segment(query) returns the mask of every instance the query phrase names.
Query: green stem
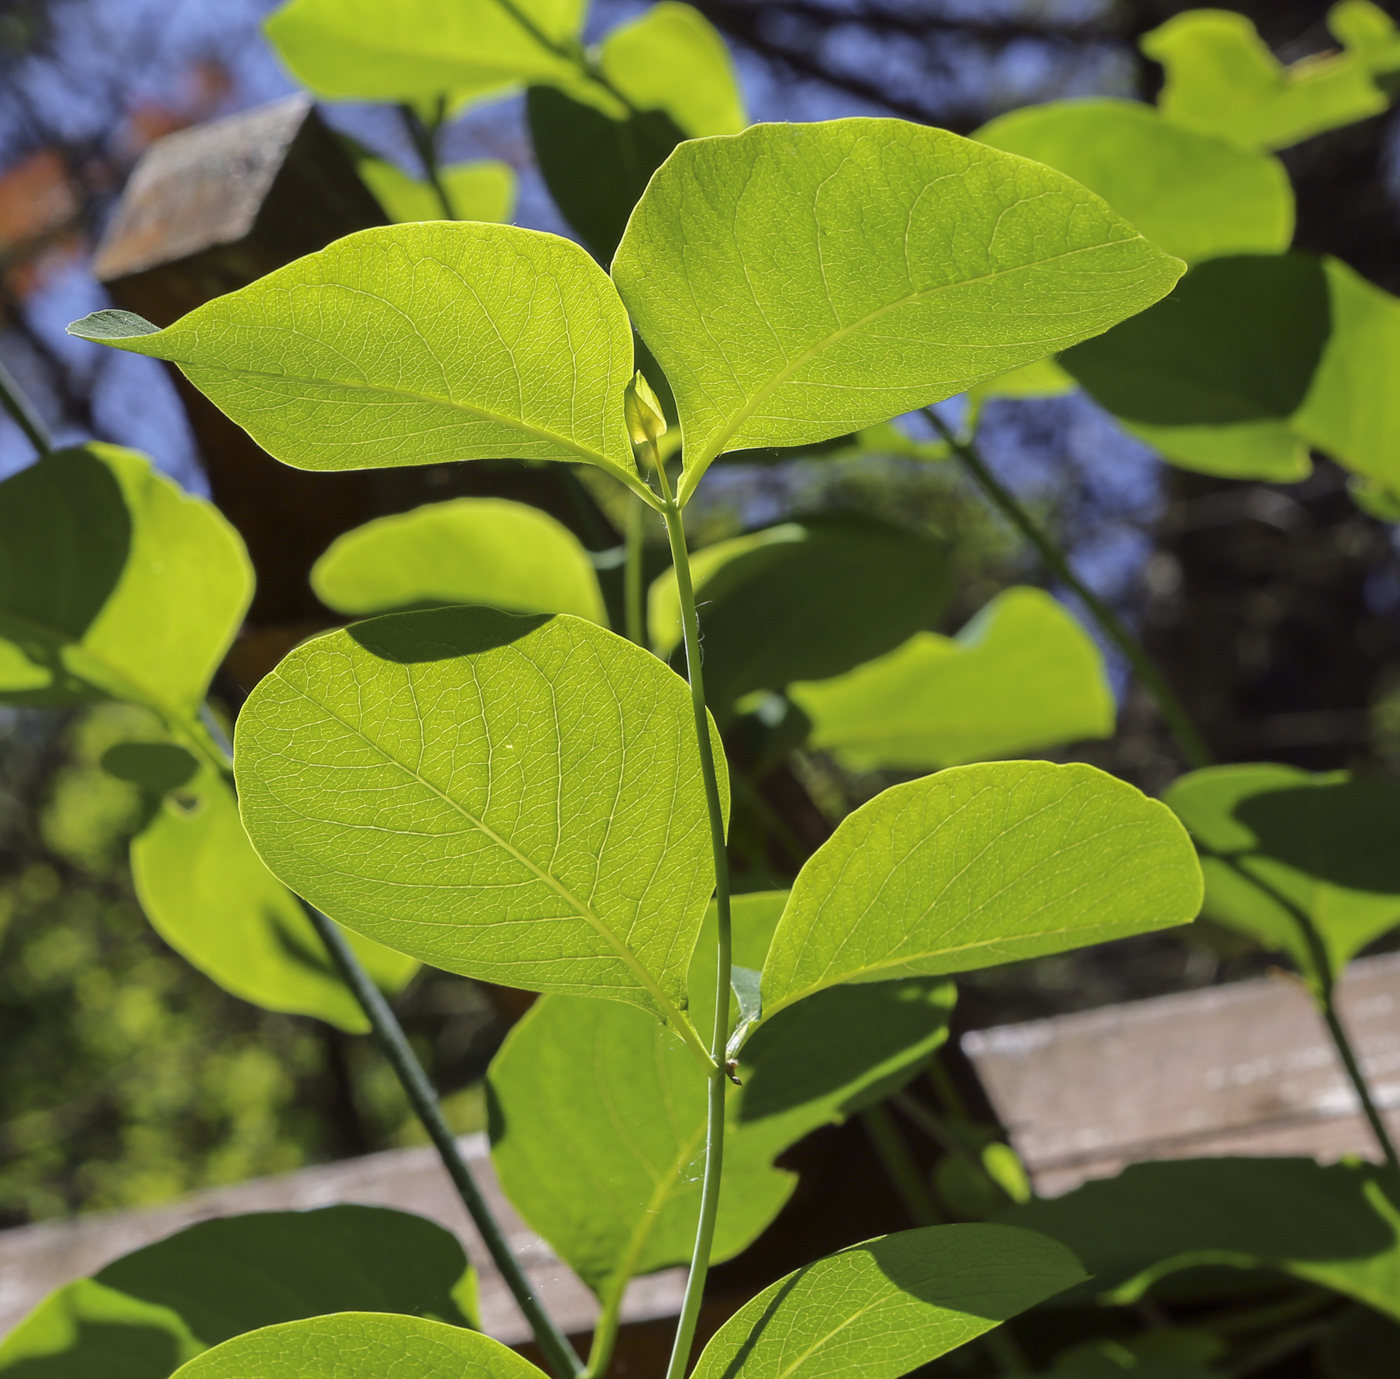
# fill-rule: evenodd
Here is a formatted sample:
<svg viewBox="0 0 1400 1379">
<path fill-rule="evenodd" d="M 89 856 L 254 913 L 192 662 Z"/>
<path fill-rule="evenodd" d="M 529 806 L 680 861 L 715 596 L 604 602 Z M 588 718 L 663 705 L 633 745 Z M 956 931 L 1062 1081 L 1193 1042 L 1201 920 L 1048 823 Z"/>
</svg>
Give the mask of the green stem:
<svg viewBox="0 0 1400 1379">
<path fill-rule="evenodd" d="M 629 494 L 626 521 L 626 558 L 624 572 L 624 593 L 626 634 L 629 640 L 640 646 L 646 647 L 644 591 L 644 528 L 647 506 L 637 494 Z"/>
<path fill-rule="evenodd" d="M 726 1048 L 729 1026 L 731 966 L 731 927 L 729 885 L 724 821 L 703 682 L 697 613 L 680 508 L 667 491 L 662 510 L 673 559 L 681 610 L 696 735 L 707 802 L 716 882 L 715 893 L 718 916 L 718 953 L 714 1019 L 710 1055 L 705 1154 L 699 1222 L 685 1293 L 666 1379 L 682 1379 L 687 1369 L 709 1265 L 719 1201 L 724 1147 L 726 1074 Z M 656 465 L 664 487 L 667 483 L 663 465 Z"/>
<path fill-rule="evenodd" d="M 513 0 L 496 0 L 497 5 L 539 45 L 557 57 L 572 64 L 582 76 L 601 87 L 624 107 L 629 115 L 637 113 L 634 105 L 589 58 L 585 50 L 578 43 L 562 43 L 550 38 L 528 14 Z"/>
<path fill-rule="evenodd" d="M 1034 547 L 1052 573 L 1078 596 L 1103 631 L 1129 661 L 1137 677 L 1148 688 L 1185 758 L 1193 768 L 1208 766 L 1215 760 L 1186 708 L 1142 646 L 1111 608 L 1080 580 L 1052 539 L 1038 526 L 1014 496 L 998 482 L 973 442 L 960 438 L 932 408 L 924 408 L 926 415 L 990 501 Z"/>
<path fill-rule="evenodd" d="M 904 1139 L 887 1107 L 881 1103 L 860 1112 L 861 1120 L 884 1170 L 897 1192 L 911 1219 L 920 1227 L 942 1224 L 943 1220 L 935 1205 Z"/>
<path fill-rule="evenodd" d="M 571 1345 L 547 1315 L 506 1240 L 460 1151 L 433 1089 L 384 996 L 368 976 L 342 932 L 327 916 L 303 901 L 304 908 L 339 973 L 363 1009 L 375 1037 L 434 1146 L 492 1258 L 533 1331 L 535 1339 L 557 1379 L 577 1379 L 583 1368 Z"/>
<path fill-rule="evenodd" d="M 422 164 L 426 179 L 434 190 L 442 210 L 444 219 L 452 221 L 458 219 L 440 175 L 436 141 L 445 111 L 445 97 L 439 97 L 437 117 L 430 128 L 411 105 L 403 104 L 399 107 L 404 125 Z"/>
<path fill-rule="evenodd" d="M 1318 995 L 1318 1004 L 1348 1076 L 1357 1094 L 1365 1116 L 1393 1176 L 1400 1182 L 1400 1160 L 1386 1124 L 1374 1101 L 1368 1084 L 1335 1004 L 1334 990 L 1330 982 Z"/>
<path fill-rule="evenodd" d="M 0 363 L 0 404 L 25 434 L 41 459 L 53 452 L 53 442 L 46 426 L 4 365 Z"/>
</svg>

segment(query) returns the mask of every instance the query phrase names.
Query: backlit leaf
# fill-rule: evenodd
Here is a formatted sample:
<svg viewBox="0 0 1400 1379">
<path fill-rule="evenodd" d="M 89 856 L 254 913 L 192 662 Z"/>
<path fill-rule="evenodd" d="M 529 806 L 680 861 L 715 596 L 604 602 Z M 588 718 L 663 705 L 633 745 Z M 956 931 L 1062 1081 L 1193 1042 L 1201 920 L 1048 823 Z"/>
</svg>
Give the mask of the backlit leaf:
<svg viewBox="0 0 1400 1379">
<path fill-rule="evenodd" d="M 1187 826 L 1200 849 L 1206 885 L 1204 916 L 1246 933 L 1270 948 L 1287 952 L 1304 972 L 1327 985 L 1360 950 L 1400 921 L 1400 786 L 1387 780 L 1338 772 L 1315 775 L 1284 765 L 1250 764 L 1207 768 L 1176 780 L 1163 797 Z M 1330 971 L 1320 970 L 1318 948 L 1309 940 L 1308 926 L 1315 932 Z"/>
<path fill-rule="evenodd" d="M 830 677 L 895 648 L 913 633 L 938 621 L 946 604 L 950 584 L 943 545 L 910 529 L 866 514 L 846 513 L 807 517 L 764 532 L 750 534 L 699 552 L 695 577 L 704 649 L 706 695 L 717 714 L 754 689 L 780 690 L 791 681 Z M 656 580 L 650 595 L 651 629 L 660 651 L 672 650 L 674 664 L 681 664 L 679 607 L 673 570 Z"/>
<path fill-rule="evenodd" d="M 606 625 L 607 618 L 595 571 L 583 546 L 565 526 L 537 508 L 504 499 L 462 498 L 376 519 L 337 538 L 312 569 L 311 584 L 318 597 L 334 610 L 357 617 L 448 604 L 484 604 L 522 613 L 570 613 Z"/>
<path fill-rule="evenodd" d="M 1159 102 L 1163 115 L 1177 123 L 1231 140 L 1245 148 L 1283 148 L 1323 131 L 1359 121 L 1384 110 L 1388 101 L 1371 80 L 1367 64 L 1348 54 L 1306 60 L 1285 68 L 1262 41 L 1251 21 L 1243 15 L 1218 9 L 1200 9 L 1179 14 L 1140 40 L 1143 52 L 1166 68 L 1166 83 Z"/>
<path fill-rule="evenodd" d="M 634 321 L 674 388 L 685 439 L 684 497 L 716 456 L 734 448 L 811 443 L 835 437 L 946 397 L 1102 331 L 1166 294 L 1181 266 L 1147 242 L 1097 197 L 1057 172 L 942 131 L 893 120 L 851 119 L 830 122 L 756 125 L 740 135 L 681 144 L 656 174 L 631 218 L 612 271 Z"/>
<path fill-rule="evenodd" d="M 359 1005 L 341 981 L 299 901 L 267 869 L 247 839 L 230 786 L 207 767 L 196 778 L 165 796 L 131 846 L 131 863 L 138 900 L 155 930 L 183 957 L 227 991 L 266 1009 L 314 1016 L 349 1032 L 367 1032 L 369 1025 Z M 353 933 L 348 938 L 372 978 L 389 993 L 401 990 L 417 969 L 416 961 Z M 161 750 L 162 744 L 141 744 L 147 754 Z"/>
<path fill-rule="evenodd" d="M 15 704 L 71 704 L 110 697 L 147 705 L 169 720 L 189 717 L 196 710 L 243 617 L 253 590 L 252 570 L 238 534 L 209 502 L 187 496 L 136 452 L 97 443 L 53 454 L 0 483 L 0 698 Z"/>
<path fill-rule="evenodd" d="M 811 746 L 827 750 L 850 769 L 935 768 L 1113 734 L 1116 707 L 1098 647 L 1056 599 L 1041 590 L 1021 587 L 999 593 L 954 639 L 922 631 L 894 651 L 837 678 L 791 685 L 789 695 L 812 721 Z"/>
<path fill-rule="evenodd" d="M 510 164 L 488 160 L 450 165 L 440 168 L 438 176 L 451 206 L 452 216 L 447 215 L 431 183 L 412 177 L 387 160 L 367 156 L 358 160 L 355 168 L 391 221 L 399 223 L 453 219 L 474 221 L 503 222 L 511 218 L 515 200 L 515 176 Z"/>
<path fill-rule="evenodd" d="M 1223 425 L 1178 426 L 1157 426 L 1136 422 L 1124 422 L 1124 428 L 1177 467 L 1220 477 L 1285 482 L 1301 481 L 1313 471 L 1307 444 L 1289 422 L 1267 419 Z"/>
<path fill-rule="evenodd" d="M 1247 255 L 1213 260 L 1190 270 L 1167 299 L 1098 338 L 1063 353 L 1059 361 L 1104 407 L 1129 421 L 1168 426 L 1226 425 L 1289 417 L 1305 399 L 1328 340 L 1331 318 L 1327 281 L 1321 261 L 1310 255 Z"/>
<path fill-rule="evenodd" d="M 204 1221 L 111 1262 L 91 1277 L 60 1287 L 0 1343 L 0 1371 L 29 1379 L 92 1379 L 98 1375 L 119 1375 L 121 1379 L 166 1379 L 180 1364 L 231 1338 L 276 1323 L 343 1311 L 424 1313 L 461 1328 L 469 1325 L 475 1282 L 460 1244 L 449 1232 L 421 1217 L 394 1210 L 344 1205 L 303 1212 L 268 1212 Z"/>
<path fill-rule="evenodd" d="M 284 882 L 350 929 L 448 970 L 527 989 L 616 998 L 648 1009 L 699 1045 L 684 1011 L 688 959 L 714 885 L 710 840 L 689 692 L 684 682 L 645 650 L 578 618 L 516 617 L 482 607 L 384 616 L 305 643 L 258 684 L 238 720 L 235 757 L 244 822 L 263 859 Z"/>
<path fill-rule="evenodd" d="M 1035 1232 L 988 1224 L 959 1224 L 905 1231 L 865 1242 L 819 1260 L 768 1286 L 728 1320 L 709 1342 L 694 1369 L 695 1379 L 813 1379 L 856 1374 L 865 1379 L 894 1379 L 950 1351 L 1084 1279 L 1084 1271 L 1068 1250 Z"/>
<path fill-rule="evenodd" d="M 542 1371 L 491 1337 L 419 1317 L 378 1313 L 343 1312 L 269 1327 L 229 1340 L 178 1369 L 178 1379 L 540 1379 Z"/>
<path fill-rule="evenodd" d="M 511 8 L 491 0 L 396 0 L 390 8 L 376 0 L 290 0 L 265 21 L 265 34 L 292 75 L 318 97 L 343 100 L 408 101 L 448 94 L 461 98 L 497 95 L 520 83 L 543 80 L 576 83 L 576 64 L 544 44 L 509 12 L 512 7 L 527 17 L 551 43 L 563 46 L 578 39 L 586 8 L 584 0 L 516 0 Z"/>
<path fill-rule="evenodd" d="M 1055 952 L 1187 922 L 1196 916 L 1201 900 L 1201 876 L 1190 840 L 1170 810 L 1125 783 L 1087 765 L 1011 762 L 958 767 L 889 789 L 849 815 L 799 872 L 764 968 L 763 993 L 768 1016 L 814 992 L 841 983 L 952 973 Z"/>
<path fill-rule="evenodd" d="M 344 469 L 440 463 L 479 458 L 587 461 L 639 486 L 622 415 L 622 394 L 633 373 L 631 327 L 607 277 L 578 245 L 554 236 L 511 226 L 438 222 L 361 230 L 192 312 L 162 331 L 125 312 L 101 311 L 69 327 L 72 334 L 175 362 L 192 382 L 280 461 L 305 469 Z"/>
<path fill-rule="evenodd" d="M 1392 383 L 1400 373 L 1400 300 L 1363 278 L 1339 260 L 1329 258 L 1323 261 L 1330 300 L 1331 332 L 1307 397 L 1292 423 L 1299 434 L 1353 471 L 1393 487 L 1400 487 L 1400 391 Z"/>
<path fill-rule="evenodd" d="M 1031 158 L 1069 175 L 1097 194 L 1157 246 L 1189 262 L 1241 253 L 1278 253 L 1287 249 L 1292 238 L 1294 213 L 1292 188 L 1279 160 L 1166 120 L 1149 106 L 1136 102 L 1102 99 L 1052 102 L 1026 107 L 998 118 L 977 132 L 976 138 L 990 146 Z"/>
<path fill-rule="evenodd" d="M 638 1010 L 616 1003 L 552 996 L 538 1001 L 507 1039 L 491 1070 L 493 1158 L 502 1183 L 517 1208 L 589 1285 L 605 1298 L 623 1288 L 628 1278 L 687 1260 L 698 1220 L 707 1081 L 703 1067 L 679 1039 Z M 952 984 L 927 980 L 873 985 L 825 993 L 758 1028 L 740 1053 L 741 1088 L 729 1088 L 724 1174 L 714 1259 L 729 1258 L 747 1246 L 775 1216 L 795 1186 L 795 1174 L 772 1167 L 774 1156 L 816 1127 L 839 1120 L 912 1078 L 944 1037 L 953 995 Z M 743 967 L 760 967 L 784 898 L 781 893 L 734 897 L 735 960 Z M 715 929 L 712 909 L 690 973 L 691 1014 L 707 1021 L 713 1004 Z"/>
<path fill-rule="evenodd" d="M 1178 1270 L 1213 1264 L 1281 1270 L 1343 1294 L 1394 1317 L 1400 1313 L 1400 1211 L 1383 1186 L 1383 1172 L 1372 1165 L 1353 1162 L 1323 1166 L 1310 1159 L 1240 1157 L 1131 1164 L 1116 1178 L 1091 1182 L 1060 1198 L 1038 1200 L 1007 1210 L 1000 1219 L 1053 1236 L 1074 1251 L 1094 1277 L 1093 1287 L 1127 1303 L 1141 1297 L 1155 1280 Z"/>
</svg>

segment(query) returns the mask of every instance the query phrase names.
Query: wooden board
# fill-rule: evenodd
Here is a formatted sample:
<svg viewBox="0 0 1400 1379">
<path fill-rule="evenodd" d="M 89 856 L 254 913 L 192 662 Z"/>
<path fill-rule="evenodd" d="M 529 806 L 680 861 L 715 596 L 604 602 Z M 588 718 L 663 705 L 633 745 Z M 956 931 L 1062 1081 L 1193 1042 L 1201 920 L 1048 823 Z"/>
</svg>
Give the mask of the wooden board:
<svg viewBox="0 0 1400 1379">
<path fill-rule="evenodd" d="M 1329 1162 L 1349 1154 L 1380 1157 L 1323 1023 L 1298 979 L 1282 975 L 966 1034 L 961 1041 L 1040 1193 L 1057 1196 L 1090 1178 L 1112 1175 L 1132 1160 L 1221 1155 L 1312 1155 Z M 1340 1009 L 1376 1097 L 1394 1131 L 1400 1134 L 1400 954 L 1355 962 L 1340 987 Z"/>
</svg>

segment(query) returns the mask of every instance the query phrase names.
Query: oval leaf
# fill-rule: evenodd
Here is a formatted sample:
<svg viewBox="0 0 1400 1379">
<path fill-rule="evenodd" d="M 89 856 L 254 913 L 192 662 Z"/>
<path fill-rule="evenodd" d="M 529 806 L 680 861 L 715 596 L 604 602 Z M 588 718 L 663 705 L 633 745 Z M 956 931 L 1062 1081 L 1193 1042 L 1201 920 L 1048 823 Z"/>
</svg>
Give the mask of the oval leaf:
<svg viewBox="0 0 1400 1379">
<path fill-rule="evenodd" d="M 13 1370 L 27 1379 L 91 1379 L 95 1375 L 120 1373 L 122 1379 L 166 1379 L 179 1364 L 233 1337 L 278 1323 L 343 1311 L 426 1313 L 458 1327 L 468 1326 L 475 1281 L 461 1245 L 451 1233 L 423 1218 L 396 1210 L 345 1205 L 307 1211 L 257 1213 L 201 1222 L 116 1260 L 90 1277 L 59 1288 L 0 1343 L 0 1374 Z"/>
<path fill-rule="evenodd" d="M 1326 988 L 1357 953 L 1400 921 L 1400 786 L 1380 778 L 1354 777 L 1345 771 L 1316 775 L 1283 765 L 1250 764 L 1208 768 L 1176 780 L 1163 797 L 1188 827 L 1201 852 L 1206 885 L 1204 915 L 1289 954 L 1303 971 Z"/>
<path fill-rule="evenodd" d="M 270 873 L 249 842 L 231 789 L 223 778 L 208 769 L 157 804 L 150 820 L 131 843 L 131 866 L 138 899 L 153 928 L 188 961 L 225 990 L 265 1009 L 313 1016 L 350 1032 L 366 1032 L 370 1026 L 359 1004 L 344 985 L 297 898 Z M 355 933 L 348 938 L 375 983 L 391 994 L 403 988 L 417 969 L 417 962 Z M 162 744 L 144 744 L 148 753 Z"/>
<path fill-rule="evenodd" d="M 483 604 L 523 613 L 570 613 L 606 626 L 607 616 L 597 578 L 586 550 L 568 528 L 535 507 L 502 499 L 462 498 L 375 520 L 338 537 L 312 568 L 311 585 L 319 598 L 336 611 L 356 617 L 441 605 Z"/>
<path fill-rule="evenodd" d="M 990 146 L 1036 160 L 1069 175 L 1099 195 L 1159 248 L 1190 262 L 1232 254 L 1282 252 L 1288 248 L 1293 234 L 1294 200 L 1287 174 L 1279 160 L 1171 122 L 1143 103 L 1121 100 L 1080 100 L 1043 103 L 1018 110 L 992 121 L 973 136 Z"/>
<path fill-rule="evenodd" d="M 418 1317 L 378 1313 L 345 1312 L 272 1326 L 232 1339 L 177 1369 L 178 1379 L 387 1379 L 541 1379 L 541 1371 L 510 1349 L 487 1336 Z"/>
<path fill-rule="evenodd" d="M 684 497 L 716 456 L 732 448 L 809 443 L 835 437 L 946 397 L 1094 335 L 1168 293 L 1182 269 L 1092 194 L 1062 174 L 945 132 L 894 120 L 848 119 L 826 123 L 758 125 L 737 136 L 683 143 L 654 176 L 627 227 L 612 272 L 633 319 L 674 389 L 685 439 Z"/>
<path fill-rule="evenodd" d="M 252 594 L 254 576 L 239 535 L 211 504 L 187 495 L 136 452 L 97 443 L 57 452 L 0 483 L 0 698 L 15 704 L 64 705 L 109 697 L 144 704 L 170 722 L 189 717 L 202 703 L 209 681 L 237 632 Z"/>
<path fill-rule="evenodd" d="M 831 985 L 971 970 L 1188 922 L 1199 910 L 1203 883 L 1190 840 L 1170 809 L 1089 765 L 1013 762 L 959 767 L 887 790 L 850 815 L 802 868 L 773 941 L 763 975 L 764 1008 L 771 1013 Z"/>
<path fill-rule="evenodd" d="M 504 223 L 511 218 L 515 200 L 515 174 L 510 164 L 491 160 L 449 165 L 440 169 L 438 176 L 453 213 L 449 218 L 432 184 L 410 176 L 392 163 L 369 155 L 356 159 L 356 170 L 392 222 L 401 223 L 450 219 Z"/>
<path fill-rule="evenodd" d="M 1033 588 L 1014 588 L 997 595 L 954 639 L 923 631 L 891 653 L 834 679 L 791 685 L 789 695 L 812 721 L 811 746 L 832 752 L 841 763 L 855 770 L 935 768 L 1113 735 L 1116 708 L 1099 649 L 1074 618 L 1049 593 Z"/>
<path fill-rule="evenodd" d="M 392 615 L 305 643 L 258 685 L 238 719 L 235 757 L 243 819 L 258 851 L 280 879 L 345 926 L 441 968 L 527 989 L 610 997 L 647 1008 L 703 1049 L 683 1011 L 690 954 L 714 884 L 708 824 L 688 686 L 645 650 L 578 618 L 522 618 L 478 607 Z"/>
<path fill-rule="evenodd" d="M 162 331 L 125 312 L 101 311 L 69 327 L 70 334 L 175 362 L 192 382 L 277 459 L 301 469 L 339 470 L 502 458 L 591 462 L 640 488 L 623 419 L 622 396 L 633 372 L 631 326 L 608 279 L 581 247 L 558 237 L 512 226 L 437 222 L 360 231 L 197 309 Z"/>
<path fill-rule="evenodd" d="M 864 1379 L 896 1379 L 1086 1278 L 1084 1271 L 1066 1248 L 1032 1231 L 988 1224 L 959 1224 L 905 1231 L 868 1241 L 817 1261 L 767 1287 L 724 1324 L 707 1345 L 694 1369 L 694 1379 L 816 1379 L 856 1373 Z"/>
</svg>

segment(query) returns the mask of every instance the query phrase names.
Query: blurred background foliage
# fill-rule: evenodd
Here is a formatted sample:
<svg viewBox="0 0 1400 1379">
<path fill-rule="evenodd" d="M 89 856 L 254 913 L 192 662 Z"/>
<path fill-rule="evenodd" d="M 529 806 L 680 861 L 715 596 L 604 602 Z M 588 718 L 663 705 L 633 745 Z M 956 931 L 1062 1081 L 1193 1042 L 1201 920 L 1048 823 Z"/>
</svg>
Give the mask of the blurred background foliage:
<svg viewBox="0 0 1400 1379">
<path fill-rule="evenodd" d="M 130 710 L 110 707 L 71 716 L 0 710 L 0 1225 L 163 1200 L 185 1191 L 412 1141 L 402 1097 L 367 1044 L 308 1020 L 262 1013 L 227 996 L 168 949 L 139 914 L 125 857 L 140 799 L 96 766 L 103 749 L 144 731 Z M 1302 484 L 1233 483 L 1166 468 L 1082 395 L 989 403 L 981 439 L 998 473 L 1058 535 L 1082 576 L 1140 630 L 1224 760 L 1275 759 L 1314 769 L 1369 768 L 1400 775 L 1400 558 L 1391 529 L 1353 506 L 1340 471 L 1323 461 Z M 159 136 L 290 92 L 257 27 L 273 0 L 0 0 L 0 354 L 63 441 L 95 437 L 140 447 L 189 489 L 207 491 L 194 441 L 168 377 L 153 360 L 83 346 L 63 336 L 62 324 L 107 303 L 88 268 L 91 250 L 137 157 Z M 754 119 L 806 119 L 887 113 L 967 132 L 1011 107 L 1078 95 L 1153 96 L 1161 73 L 1139 55 L 1135 39 L 1189 5 L 1166 0 L 693 0 L 730 40 Z M 721 464 L 687 516 L 699 544 L 797 513 L 852 505 L 922 529 L 946 541 L 956 582 L 941 631 L 953 632 L 1007 583 L 1046 583 L 1033 559 L 953 469 L 877 455 Z M 1400 125 L 1390 113 L 1305 142 L 1283 155 L 1299 197 L 1298 247 L 1335 254 L 1390 291 L 1400 293 Z M 962 1028 L 1228 979 L 1261 964 L 1232 940 L 1202 931 L 1188 939 L 1168 934 L 979 975 L 963 983 Z M 508 997 L 446 974 L 422 973 L 399 1000 L 400 1013 L 462 1131 L 482 1124 L 478 1081 L 513 1012 Z M 531 161 L 520 99 L 472 110 L 448 132 L 447 158 L 503 158 L 520 175 L 519 223 L 564 231 Z M 1182 766 L 1151 709 L 1109 657 L 1123 699 L 1116 738 L 1073 753 L 1155 792 Z M 820 831 L 891 779 L 850 775 L 813 753 L 794 761 L 792 789 Z M 1326 48 L 1325 2 L 1259 0 L 1239 5 L 1286 62 Z M 326 113 L 337 128 L 415 172 L 411 147 L 389 111 L 342 105 Z M 597 0 L 592 22 L 599 31 L 646 7 L 638 0 Z M 0 475 L 30 460 L 21 436 L 0 422 Z M 444 498 L 460 483 L 444 472 Z"/>
</svg>

